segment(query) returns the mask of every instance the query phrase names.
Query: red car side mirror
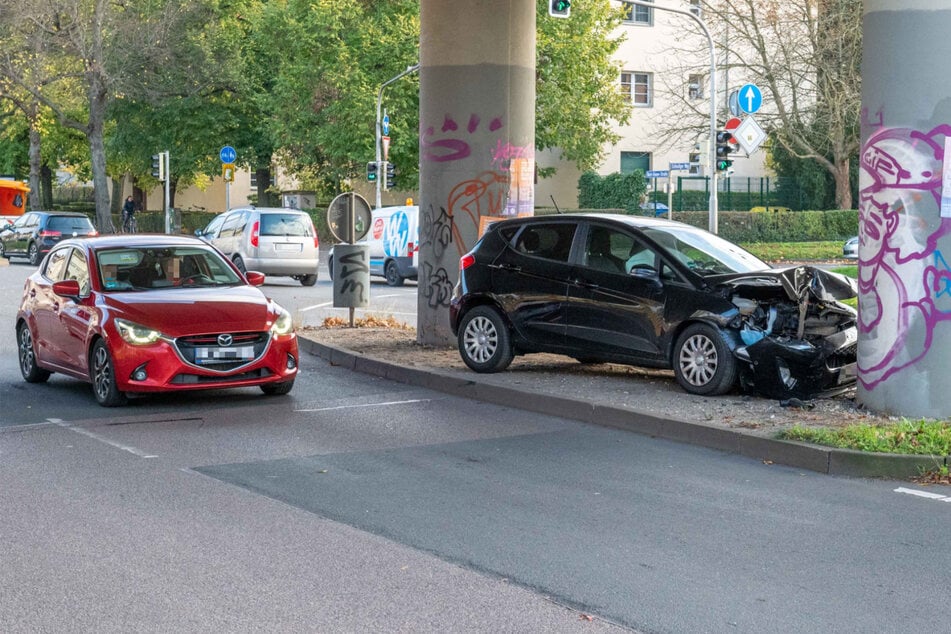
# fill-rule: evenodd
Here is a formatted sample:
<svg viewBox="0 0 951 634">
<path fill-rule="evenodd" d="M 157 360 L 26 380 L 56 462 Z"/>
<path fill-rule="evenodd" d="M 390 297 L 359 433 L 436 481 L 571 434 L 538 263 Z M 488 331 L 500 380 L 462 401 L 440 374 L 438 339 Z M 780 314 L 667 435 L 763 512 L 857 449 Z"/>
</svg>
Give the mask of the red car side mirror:
<svg viewBox="0 0 951 634">
<path fill-rule="evenodd" d="M 262 286 L 265 281 L 265 274 L 255 271 L 249 271 L 245 274 L 249 284 L 253 286 Z"/>
<path fill-rule="evenodd" d="M 61 280 L 53 283 L 52 288 L 53 293 L 59 296 L 78 298 L 80 295 L 80 283 L 76 280 Z"/>
</svg>

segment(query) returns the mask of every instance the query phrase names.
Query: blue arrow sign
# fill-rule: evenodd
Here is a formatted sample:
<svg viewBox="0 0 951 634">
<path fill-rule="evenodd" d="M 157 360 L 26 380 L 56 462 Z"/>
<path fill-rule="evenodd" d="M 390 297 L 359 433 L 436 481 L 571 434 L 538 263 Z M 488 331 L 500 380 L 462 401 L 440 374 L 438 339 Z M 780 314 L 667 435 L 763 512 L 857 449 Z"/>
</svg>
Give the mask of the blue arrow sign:
<svg viewBox="0 0 951 634">
<path fill-rule="evenodd" d="M 647 178 L 665 178 L 669 176 L 669 170 L 648 170 L 645 174 Z"/>
<path fill-rule="evenodd" d="M 385 136 L 389 135 L 389 125 L 390 121 L 388 115 L 384 115 L 382 122 L 382 134 Z"/>
<path fill-rule="evenodd" d="M 236 159 L 236 150 L 231 146 L 225 145 L 227 146 L 222 147 L 219 154 L 219 157 L 222 163 L 234 163 Z"/>
<path fill-rule="evenodd" d="M 753 114 L 759 110 L 762 104 L 762 95 L 761 91 L 756 85 L 750 84 L 746 84 L 739 90 L 739 105 L 742 110 L 749 114 Z"/>
</svg>

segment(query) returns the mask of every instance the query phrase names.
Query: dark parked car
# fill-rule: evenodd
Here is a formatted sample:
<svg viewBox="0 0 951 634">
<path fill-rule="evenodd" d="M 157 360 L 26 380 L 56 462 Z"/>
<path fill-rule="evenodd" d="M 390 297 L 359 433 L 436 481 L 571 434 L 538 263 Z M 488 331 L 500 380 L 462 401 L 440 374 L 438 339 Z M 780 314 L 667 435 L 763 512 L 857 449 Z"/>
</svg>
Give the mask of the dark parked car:
<svg viewBox="0 0 951 634">
<path fill-rule="evenodd" d="M 97 231 L 88 217 L 82 213 L 34 211 L 25 214 L 17 219 L 13 224 L 0 228 L 0 257 L 8 257 L 17 256 L 26 257 L 32 265 L 37 266 L 44 256 L 60 241 L 72 237 L 82 237 L 99 235 Z"/>
<path fill-rule="evenodd" d="M 840 392 L 856 381 L 856 311 L 838 300 L 856 297 L 856 284 L 851 278 L 806 266 L 775 270 L 741 248 L 706 231 L 680 223 L 650 217 L 586 214 L 513 219 L 494 223 L 471 251 L 460 259 L 460 276 L 450 306 L 450 324 L 465 364 L 479 373 L 505 370 L 515 355 L 533 352 L 558 352 L 585 362 L 614 362 L 652 367 L 672 368 L 680 385 L 691 394 L 723 394 L 740 384 L 744 389 L 779 398 L 808 398 Z"/>
<path fill-rule="evenodd" d="M 250 271 L 244 274 L 215 249 L 194 237 L 156 235 L 123 235 L 60 242 L 26 282 L 15 324 L 20 371 L 27 383 L 45 382 L 53 371 L 91 383 L 96 400 L 104 406 L 122 405 L 129 394 L 257 386 L 267 395 L 285 395 L 292 389 L 298 370 L 298 344 L 290 314 L 256 288 L 265 282 L 263 273 Z"/>
</svg>

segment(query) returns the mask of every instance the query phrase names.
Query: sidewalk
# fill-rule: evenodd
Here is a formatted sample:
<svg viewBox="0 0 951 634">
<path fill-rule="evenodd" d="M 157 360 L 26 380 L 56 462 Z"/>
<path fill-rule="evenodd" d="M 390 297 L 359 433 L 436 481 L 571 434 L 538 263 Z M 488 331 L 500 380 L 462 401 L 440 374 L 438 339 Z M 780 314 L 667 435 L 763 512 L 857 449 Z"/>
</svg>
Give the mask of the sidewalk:
<svg viewBox="0 0 951 634">
<path fill-rule="evenodd" d="M 478 375 L 450 359 L 457 353 L 410 345 L 396 333 L 367 346 L 361 329 L 304 331 L 300 338 L 301 350 L 322 358 L 336 366 L 461 397 L 712 448 L 773 463 L 834 475 L 907 479 L 942 464 L 943 458 L 866 453 L 775 439 L 778 429 L 795 424 L 842 424 L 842 417 L 865 418 L 864 414 L 848 413 L 838 403 L 824 404 L 830 411 L 790 410 L 773 401 L 736 395 L 708 398 L 684 394 L 671 380 L 655 372 L 617 366 L 586 368 L 571 360 L 535 362 L 519 367 L 519 357 L 508 372 Z M 755 423 L 768 418 L 770 424 Z"/>
</svg>

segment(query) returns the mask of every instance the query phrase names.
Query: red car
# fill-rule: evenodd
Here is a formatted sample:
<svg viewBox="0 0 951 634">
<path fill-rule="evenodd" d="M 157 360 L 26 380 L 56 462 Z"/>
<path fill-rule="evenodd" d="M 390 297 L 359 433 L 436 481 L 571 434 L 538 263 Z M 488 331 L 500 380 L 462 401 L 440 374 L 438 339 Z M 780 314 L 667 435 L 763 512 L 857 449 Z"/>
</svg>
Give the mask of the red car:
<svg viewBox="0 0 951 634">
<path fill-rule="evenodd" d="M 127 235 L 67 240 L 54 247 L 35 273 L 28 278 L 15 322 L 20 370 L 26 382 L 45 382 L 54 371 L 92 383 L 97 402 L 106 407 L 124 405 L 128 394 L 257 386 L 266 394 L 286 394 L 292 389 L 298 369 L 298 343 L 290 314 L 256 288 L 264 283 L 264 274 L 251 271 L 244 274 L 206 242 L 186 236 Z"/>
</svg>

